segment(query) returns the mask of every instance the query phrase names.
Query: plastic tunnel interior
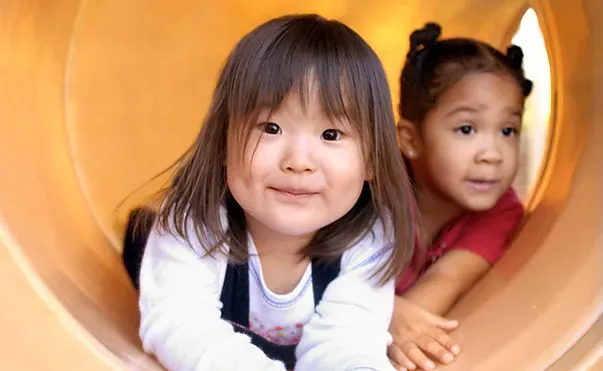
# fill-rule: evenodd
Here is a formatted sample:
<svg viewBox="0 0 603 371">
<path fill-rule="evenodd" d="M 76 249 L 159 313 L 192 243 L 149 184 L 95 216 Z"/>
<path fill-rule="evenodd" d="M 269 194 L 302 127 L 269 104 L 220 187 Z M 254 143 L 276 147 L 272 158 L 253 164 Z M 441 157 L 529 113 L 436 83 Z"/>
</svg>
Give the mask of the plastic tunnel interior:
<svg viewBox="0 0 603 371">
<path fill-rule="evenodd" d="M 386 1 L 363 2 L 338 0 L 301 2 L 268 0 L 219 2 L 183 0 L 176 2 L 68 0 L 53 2 L 38 0 L 7 0 L 0 2 L 0 301 L 0 351 L 2 368 L 24 370 L 57 370 L 162 369 L 142 351 L 137 334 L 138 320 L 136 294 L 121 263 L 120 244 L 126 212 L 158 186 L 161 179 L 137 191 L 122 207 L 116 207 L 128 194 L 171 163 L 191 143 L 207 105 L 218 70 L 228 51 L 242 34 L 268 18 L 285 13 L 313 11 L 345 21 L 367 39 L 381 57 L 397 97 L 397 75 L 407 48 L 409 32 L 431 20 L 442 23 L 445 35 L 470 35 L 503 47 L 528 6 L 538 14 L 550 58 L 553 96 L 550 141 L 541 179 L 532 196 L 529 217 L 507 254 L 456 306 L 449 315 L 462 321 L 455 335 L 465 350 L 456 363 L 441 370 L 603 370 L 603 196 L 603 68 L 603 3 L 599 0 L 526 0 Z"/>
</svg>

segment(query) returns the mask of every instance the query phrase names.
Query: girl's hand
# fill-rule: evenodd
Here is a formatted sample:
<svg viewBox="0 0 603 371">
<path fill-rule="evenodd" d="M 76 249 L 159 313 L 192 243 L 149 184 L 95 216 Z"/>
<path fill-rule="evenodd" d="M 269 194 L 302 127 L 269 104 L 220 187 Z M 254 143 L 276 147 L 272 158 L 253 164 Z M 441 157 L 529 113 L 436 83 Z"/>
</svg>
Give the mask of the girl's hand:
<svg viewBox="0 0 603 371">
<path fill-rule="evenodd" d="M 431 358 L 446 364 L 452 362 L 460 352 L 459 346 L 447 334 L 458 327 L 458 321 L 449 320 L 431 313 L 402 297 L 396 297 L 395 306 L 390 327 L 390 332 L 393 337 L 393 342 L 388 349 L 388 355 L 393 364 L 400 370 L 432 370 L 436 367 Z"/>
</svg>

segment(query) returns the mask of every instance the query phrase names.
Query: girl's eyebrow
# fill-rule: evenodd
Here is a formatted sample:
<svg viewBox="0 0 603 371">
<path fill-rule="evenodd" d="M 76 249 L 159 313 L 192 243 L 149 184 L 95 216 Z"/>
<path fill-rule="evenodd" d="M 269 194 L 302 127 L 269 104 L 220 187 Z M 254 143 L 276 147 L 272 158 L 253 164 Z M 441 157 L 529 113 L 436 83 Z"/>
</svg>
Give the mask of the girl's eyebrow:
<svg viewBox="0 0 603 371">
<path fill-rule="evenodd" d="M 457 107 L 446 114 L 445 117 L 449 117 L 461 113 L 465 112 L 472 113 L 476 113 L 485 108 L 485 105 L 479 104 L 475 106 L 467 105 L 462 105 Z M 522 110 L 518 108 L 514 107 L 508 107 L 504 110 L 511 115 L 521 117 L 522 115 Z"/>
<path fill-rule="evenodd" d="M 485 106 L 481 104 L 476 106 L 464 105 L 459 106 L 447 113 L 445 116 L 448 117 L 464 112 L 474 113 L 479 112 L 479 111 L 484 109 L 486 107 Z"/>
<path fill-rule="evenodd" d="M 520 118 L 522 117 L 522 112 L 524 112 L 520 109 L 515 107 L 507 107 L 506 110 L 509 113 L 514 116 L 516 116 Z"/>
</svg>

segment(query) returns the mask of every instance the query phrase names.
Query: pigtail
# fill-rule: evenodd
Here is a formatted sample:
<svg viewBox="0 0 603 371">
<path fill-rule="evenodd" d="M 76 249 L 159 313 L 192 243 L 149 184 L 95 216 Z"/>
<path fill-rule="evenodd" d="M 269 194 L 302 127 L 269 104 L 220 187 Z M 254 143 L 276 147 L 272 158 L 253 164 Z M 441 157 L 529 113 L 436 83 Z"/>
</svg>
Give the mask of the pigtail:
<svg viewBox="0 0 603 371">
<path fill-rule="evenodd" d="M 436 43 L 441 33 L 441 26 L 435 23 L 426 23 L 422 29 L 416 30 L 410 35 L 410 48 L 407 54 L 407 62 L 412 68 L 412 77 L 416 90 L 420 90 L 421 84 L 423 65 L 424 60 L 429 48 Z"/>
<path fill-rule="evenodd" d="M 512 46 L 508 47 L 506 52 L 507 60 L 510 66 L 514 69 L 521 69 L 522 67 L 524 55 L 522 50 L 520 46 L 514 45 L 510 45 Z"/>
<path fill-rule="evenodd" d="M 410 49 L 407 55 L 408 59 L 416 59 L 420 54 L 419 52 L 429 47 L 437 42 L 437 40 L 441 34 L 441 26 L 435 23 L 426 23 L 423 29 L 416 30 L 411 34 L 410 39 Z"/>
<path fill-rule="evenodd" d="M 514 72 L 515 71 L 521 79 L 521 86 L 524 96 L 525 97 L 529 96 L 533 88 L 533 82 L 525 77 L 523 69 L 523 61 L 524 55 L 522 50 L 520 46 L 515 45 L 511 45 L 506 52 L 506 58 L 507 62 Z"/>
</svg>

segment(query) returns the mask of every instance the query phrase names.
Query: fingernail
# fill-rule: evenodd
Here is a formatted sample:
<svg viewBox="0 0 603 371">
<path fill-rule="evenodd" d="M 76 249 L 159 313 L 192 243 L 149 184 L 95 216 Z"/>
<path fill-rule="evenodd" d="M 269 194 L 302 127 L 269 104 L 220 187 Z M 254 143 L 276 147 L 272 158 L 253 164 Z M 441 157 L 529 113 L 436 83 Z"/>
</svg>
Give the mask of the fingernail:
<svg viewBox="0 0 603 371">
<path fill-rule="evenodd" d="M 453 353 L 458 354 L 460 353 L 460 347 L 458 345 L 454 345 L 456 346 L 453 346 L 451 350 L 452 350 Z"/>
<path fill-rule="evenodd" d="M 431 370 L 431 369 L 435 368 L 435 364 L 433 362 L 429 361 L 428 361 L 424 363 L 424 367 L 427 369 Z"/>
<path fill-rule="evenodd" d="M 448 354 L 446 354 L 442 357 L 444 362 L 448 363 L 449 362 L 453 361 L 454 357 L 452 354 L 446 353 Z"/>
</svg>

